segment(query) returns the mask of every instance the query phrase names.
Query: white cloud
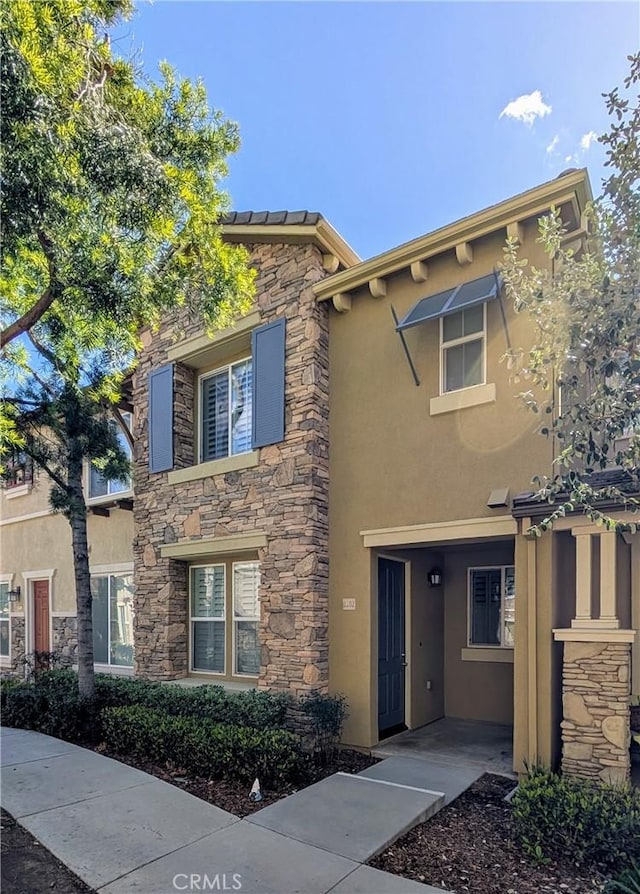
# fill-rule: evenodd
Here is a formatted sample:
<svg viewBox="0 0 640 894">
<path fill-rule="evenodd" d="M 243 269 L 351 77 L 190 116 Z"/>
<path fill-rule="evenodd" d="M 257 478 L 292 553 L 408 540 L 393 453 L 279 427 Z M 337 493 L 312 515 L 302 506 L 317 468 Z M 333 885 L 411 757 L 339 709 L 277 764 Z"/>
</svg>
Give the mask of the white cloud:
<svg viewBox="0 0 640 894">
<path fill-rule="evenodd" d="M 560 137 L 557 133 L 546 148 L 547 155 L 554 153 L 560 141 Z"/>
<path fill-rule="evenodd" d="M 579 159 L 577 155 L 578 154 L 570 154 L 572 155 L 568 155 L 564 158 L 565 163 L 572 163 L 577 164 L 579 163 Z"/>
<path fill-rule="evenodd" d="M 590 147 L 593 142 L 597 140 L 597 133 L 594 131 L 590 131 L 583 135 L 581 139 L 580 144 L 582 150 L 587 151 Z"/>
<path fill-rule="evenodd" d="M 522 95 L 507 104 L 500 114 L 500 119 L 504 116 L 521 121 L 530 127 L 536 118 L 541 118 L 551 113 L 552 107 L 544 102 L 540 90 L 536 90 L 529 94 Z"/>
</svg>

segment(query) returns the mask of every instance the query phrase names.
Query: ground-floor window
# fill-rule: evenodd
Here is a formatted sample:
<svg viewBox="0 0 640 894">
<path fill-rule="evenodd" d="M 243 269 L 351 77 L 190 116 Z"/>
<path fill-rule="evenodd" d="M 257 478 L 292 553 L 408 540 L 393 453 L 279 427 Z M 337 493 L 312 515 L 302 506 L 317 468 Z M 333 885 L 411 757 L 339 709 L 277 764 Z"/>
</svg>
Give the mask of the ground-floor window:
<svg viewBox="0 0 640 894">
<path fill-rule="evenodd" d="M 259 672 L 259 563 L 255 561 L 221 562 L 204 566 L 192 566 L 190 574 L 190 611 L 191 671 L 204 672 L 235 676 L 257 676 Z"/>
<path fill-rule="evenodd" d="M 503 566 L 469 568 L 469 629 L 468 638 L 470 646 L 485 646 L 513 648 L 514 640 L 515 605 L 515 570 L 513 565 Z"/>
<path fill-rule="evenodd" d="M 10 632 L 9 609 L 9 582 L 0 582 L 0 657 L 9 657 L 10 653 Z"/>
<path fill-rule="evenodd" d="M 91 577 L 92 599 L 94 659 L 94 663 L 126 667 L 133 667 L 133 578 L 131 574 L 111 574 Z"/>
</svg>

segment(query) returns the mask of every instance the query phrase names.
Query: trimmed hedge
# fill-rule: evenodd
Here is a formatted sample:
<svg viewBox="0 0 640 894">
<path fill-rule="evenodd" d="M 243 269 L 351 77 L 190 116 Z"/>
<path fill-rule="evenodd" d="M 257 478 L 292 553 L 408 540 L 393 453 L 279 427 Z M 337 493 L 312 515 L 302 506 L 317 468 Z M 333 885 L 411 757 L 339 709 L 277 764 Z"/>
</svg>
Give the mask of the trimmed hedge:
<svg viewBox="0 0 640 894">
<path fill-rule="evenodd" d="M 304 765 L 299 739 L 291 733 L 279 730 L 263 730 L 216 723 L 207 719 L 173 715 L 139 706 L 105 708 L 101 715 L 105 743 L 108 749 L 120 754 L 131 754 L 159 763 L 170 761 L 185 772 L 212 778 L 240 780 L 250 784 L 257 776 L 264 785 L 276 785 L 300 778 Z"/>
<path fill-rule="evenodd" d="M 521 783 L 512 799 L 516 839 L 528 855 L 539 861 L 555 858 L 563 860 L 569 859 L 579 865 L 597 863 L 611 870 L 621 870 L 640 860 L 640 790 L 627 786 L 614 786 L 594 783 L 574 777 L 563 777 L 540 768 L 533 768 Z"/>
<path fill-rule="evenodd" d="M 2 681 L 0 688 L 0 709 L 3 725 L 7 726 L 34 730 L 72 742 L 96 742 L 100 740 L 101 731 L 97 706 L 80 698 L 75 675 L 70 671 L 42 672 L 35 683 L 16 683 L 12 681 Z"/>
<path fill-rule="evenodd" d="M 101 674 L 96 675 L 96 697 L 93 703 L 83 702 L 78 693 L 76 672 L 67 670 L 39 671 L 33 682 L 2 681 L 0 688 L 2 717 L 4 725 L 36 730 L 74 742 L 99 743 L 103 736 L 101 713 L 104 708 L 139 705 L 175 717 L 191 717 L 234 726 L 260 730 L 276 730 L 287 729 L 297 734 L 304 731 L 307 749 L 325 760 L 339 739 L 346 708 L 342 697 L 316 694 L 296 699 L 287 694 L 253 690 L 238 692 L 224 690 L 223 686 L 206 684 L 191 688 Z"/>
<path fill-rule="evenodd" d="M 139 705 L 165 712 L 170 715 L 203 717 L 217 722 L 262 729 L 277 729 L 283 726 L 290 697 L 283 693 L 274 693 L 252 690 L 241 692 L 226 691 L 222 686 L 208 684 L 191 688 L 106 675 L 96 675 L 96 700 L 101 707 Z"/>
<path fill-rule="evenodd" d="M 4 725 L 36 730 L 71 741 L 98 742 L 102 735 L 100 712 L 107 707 L 139 705 L 175 716 L 197 717 L 216 722 L 257 729 L 280 729 L 285 725 L 286 711 L 292 699 L 286 694 L 254 691 L 228 692 L 220 686 L 206 685 L 190 688 L 106 675 L 96 675 L 96 699 L 90 706 L 78 695 L 76 674 L 68 669 L 40 673 L 33 683 L 1 682 L 1 708 Z"/>
</svg>

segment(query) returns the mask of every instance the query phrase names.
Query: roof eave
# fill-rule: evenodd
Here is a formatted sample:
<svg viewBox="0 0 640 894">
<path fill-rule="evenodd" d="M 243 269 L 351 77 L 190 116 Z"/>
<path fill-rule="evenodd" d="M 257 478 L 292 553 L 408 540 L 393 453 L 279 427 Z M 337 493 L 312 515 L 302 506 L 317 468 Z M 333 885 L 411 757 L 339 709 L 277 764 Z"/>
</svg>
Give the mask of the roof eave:
<svg viewBox="0 0 640 894">
<path fill-rule="evenodd" d="M 574 207 L 575 215 L 578 221 L 592 197 L 588 175 L 585 168 L 562 176 L 453 223 L 410 241 L 322 280 L 313 286 L 317 300 L 325 301 L 367 285 L 372 280 L 382 278 L 414 264 L 479 238 L 504 227 L 543 212 L 553 205 L 571 203 Z"/>
<path fill-rule="evenodd" d="M 339 263 L 334 266 L 342 265 L 345 269 L 361 263 L 361 259 L 353 249 L 333 227 L 328 221 L 321 217 L 315 224 L 222 224 L 222 236 L 226 241 L 241 243 L 271 243 L 314 244 L 328 257 L 326 263 L 329 270 L 331 263 L 330 257 Z"/>
</svg>

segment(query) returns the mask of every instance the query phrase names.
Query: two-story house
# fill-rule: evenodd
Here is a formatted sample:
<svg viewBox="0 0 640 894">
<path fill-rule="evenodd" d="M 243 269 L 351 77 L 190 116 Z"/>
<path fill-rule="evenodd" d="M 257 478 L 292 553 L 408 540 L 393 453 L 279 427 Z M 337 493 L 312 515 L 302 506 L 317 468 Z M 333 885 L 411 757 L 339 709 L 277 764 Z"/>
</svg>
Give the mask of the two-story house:
<svg viewBox="0 0 640 894">
<path fill-rule="evenodd" d="M 628 773 L 628 699 L 631 645 L 638 622 L 640 574 L 639 538 L 600 532 L 578 516 L 538 541 L 525 533 L 540 507 L 517 496 L 530 490 L 531 477 L 552 471 L 553 444 L 536 433 L 536 418 L 518 403 L 503 356 L 508 346 L 530 344 L 528 321 L 505 299 L 498 271 L 507 234 L 517 238 L 531 264 L 548 264 L 537 239 L 539 218 L 553 206 L 560 208 L 571 240 L 585 236 L 580 222 L 591 193 L 585 171 L 571 173 L 363 262 L 319 215 L 238 213 L 225 221 L 225 238 L 247 244 L 258 272 L 255 308 L 231 330 L 207 337 L 197 322 L 175 318 L 147 338 L 135 379 L 136 437 L 135 569 L 137 673 L 157 679 L 195 678 L 230 685 L 342 692 L 350 705 L 344 740 L 367 748 L 398 729 L 418 727 L 444 716 L 513 724 L 515 763 L 558 760 L 564 734 L 566 769 L 617 778 Z M 637 656 L 634 652 L 634 692 L 639 689 Z"/>
</svg>

